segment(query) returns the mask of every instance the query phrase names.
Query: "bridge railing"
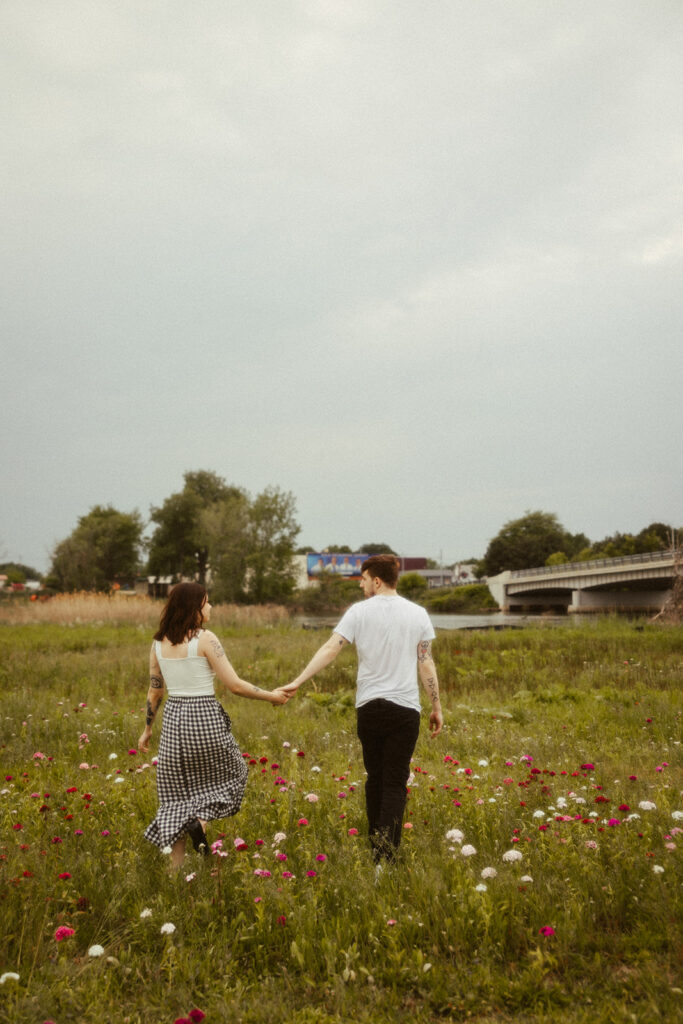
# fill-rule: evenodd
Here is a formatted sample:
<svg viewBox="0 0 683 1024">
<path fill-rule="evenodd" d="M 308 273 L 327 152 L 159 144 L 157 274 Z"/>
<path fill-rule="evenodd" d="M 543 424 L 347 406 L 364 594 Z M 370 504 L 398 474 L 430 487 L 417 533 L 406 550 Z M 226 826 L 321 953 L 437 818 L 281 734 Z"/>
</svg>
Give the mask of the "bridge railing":
<svg viewBox="0 0 683 1024">
<path fill-rule="evenodd" d="M 673 562 L 673 551 L 666 550 L 613 558 L 593 559 L 576 562 L 568 562 L 559 564 L 528 569 L 511 571 L 511 579 L 534 576 L 544 576 L 556 574 L 563 574 L 574 571 L 583 571 L 590 569 L 607 568 L 628 565 L 652 563 Z"/>
</svg>

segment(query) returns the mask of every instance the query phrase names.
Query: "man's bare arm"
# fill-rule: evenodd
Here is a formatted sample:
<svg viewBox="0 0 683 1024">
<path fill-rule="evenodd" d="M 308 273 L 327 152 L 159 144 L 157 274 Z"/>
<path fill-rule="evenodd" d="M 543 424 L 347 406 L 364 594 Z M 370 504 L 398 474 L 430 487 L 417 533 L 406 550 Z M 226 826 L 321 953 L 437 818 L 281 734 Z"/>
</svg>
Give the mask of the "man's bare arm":
<svg viewBox="0 0 683 1024">
<path fill-rule="evenodd" d="M 431 641 L 422 641 L 418 644 L 417 655 L 419 677 L 429 699 L 431 707 L 429 720 L 432 739 L 439 734 L 443 727 L 443 716 L 440 702 L 438 677 L 431 650 Z"/>
</svg>

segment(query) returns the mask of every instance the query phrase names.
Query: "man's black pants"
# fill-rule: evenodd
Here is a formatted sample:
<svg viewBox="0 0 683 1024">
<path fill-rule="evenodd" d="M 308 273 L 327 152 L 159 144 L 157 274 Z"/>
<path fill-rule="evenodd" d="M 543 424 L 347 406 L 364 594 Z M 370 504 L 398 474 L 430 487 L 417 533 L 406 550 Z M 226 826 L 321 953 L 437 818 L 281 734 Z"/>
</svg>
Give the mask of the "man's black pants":
<svg viewBox="0 0 683 1024">
<path fill-rule="evenodd" d="M 370 841 L 375 862 L 383 858 L 392 859 L 401 839 L 402 821 L 407 797 L 406 786 L 410 771 L 410 763 L 419 733 L 420 715 L 417 710 L 401 706 L 384 699 L 375 699 L 357 709 L 357 733 L 361 743 L 367 778 L 365 789 Z"/>
</svg>

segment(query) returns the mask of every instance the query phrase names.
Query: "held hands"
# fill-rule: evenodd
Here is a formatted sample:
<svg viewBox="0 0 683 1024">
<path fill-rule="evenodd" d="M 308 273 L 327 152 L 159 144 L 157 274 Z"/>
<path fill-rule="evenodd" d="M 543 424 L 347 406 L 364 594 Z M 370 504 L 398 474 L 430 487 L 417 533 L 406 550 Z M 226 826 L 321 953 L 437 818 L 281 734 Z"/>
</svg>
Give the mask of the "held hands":
<svg viewBox="0 0 683 1024">
<path fill-rule="evenodd" d="M 295 682 L 290 682 L 292 683 L 287 684 L 280 689 L 284 692 L 290 697 L 294 696 L 300 686 L 301 685 Z"/>
<path fill-rule="evenodd" d="M 271 698 L 270 697 L 272 703 L 278 705 L 283 705 L 287 703 L 291 695 L 285 687 L 280 687 L 270 692 Z"/>
</svg>

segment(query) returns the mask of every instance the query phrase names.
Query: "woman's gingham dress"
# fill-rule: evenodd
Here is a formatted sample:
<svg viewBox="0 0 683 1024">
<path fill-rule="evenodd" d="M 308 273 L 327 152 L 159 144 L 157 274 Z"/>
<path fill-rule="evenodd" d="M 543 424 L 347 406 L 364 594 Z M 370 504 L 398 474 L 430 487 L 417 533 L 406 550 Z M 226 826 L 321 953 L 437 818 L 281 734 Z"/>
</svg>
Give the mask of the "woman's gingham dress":
<svg viewBox="0 0 683 1024">
<path fill-rule="evenodd" d="M 160 657 L 161 644 L 157 642 L 157 656 L 169 693 L 164 709 L 157 768 L 158 813 L 143 835 L 161 849 L 174 845 L 194 819 L 199 818 L 205 821 L 232 816 L 239 811 L 244 793 L 248 770 L 231 730 L 230 718 L 216 697 L 205 693 L 209 685 L 213 691 L 213 675 L 206 659 L 197 654 L 198 635 L 189 641 L 187 658 L 169 659 Z M 200 696 L 174 695 L 179 690 L 187 695 L 197 689 L 204 691 Z"/>
</svg>

